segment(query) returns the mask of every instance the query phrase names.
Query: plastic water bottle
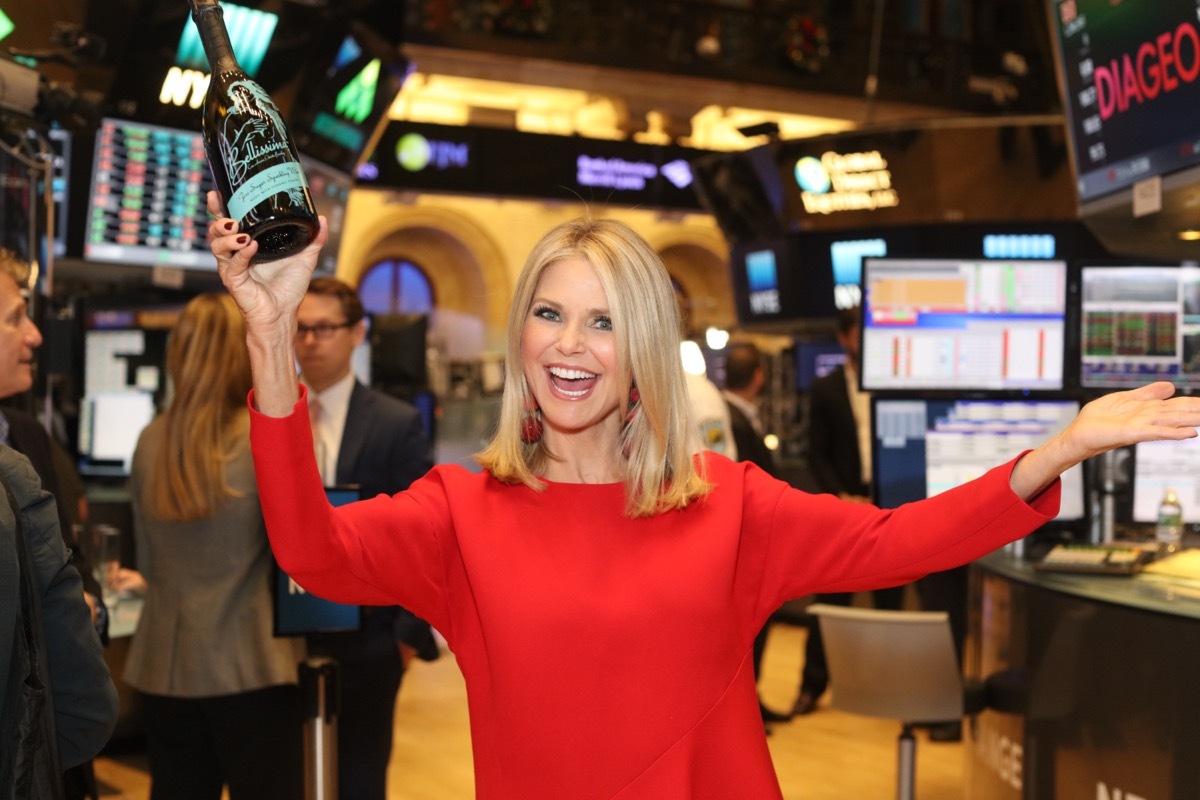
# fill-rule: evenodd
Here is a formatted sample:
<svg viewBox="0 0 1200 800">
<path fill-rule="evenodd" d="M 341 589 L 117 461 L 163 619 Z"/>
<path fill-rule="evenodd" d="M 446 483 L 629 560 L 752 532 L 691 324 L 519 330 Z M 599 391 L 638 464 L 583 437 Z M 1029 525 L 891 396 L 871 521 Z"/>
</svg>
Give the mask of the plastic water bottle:
<svg viewBox="0 0 1200 800">
<path fill-rule="evenodd" d="M 1163 555 L 1177 552 L 1180 548 L 1183 527 L 1182 508 L 1175 489 L 1167 488 L 1158 509 L 1158 518 L 1155 530 L 1155 538 Z"/>
</svg>

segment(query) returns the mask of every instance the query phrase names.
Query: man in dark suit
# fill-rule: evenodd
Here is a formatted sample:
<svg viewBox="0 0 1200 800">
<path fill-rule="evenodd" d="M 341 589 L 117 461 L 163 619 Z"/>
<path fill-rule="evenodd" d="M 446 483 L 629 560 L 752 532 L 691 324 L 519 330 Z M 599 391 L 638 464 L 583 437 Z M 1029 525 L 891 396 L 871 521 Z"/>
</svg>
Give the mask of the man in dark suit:
<svg viewBox="0 0 1200 800">
<path fill-rule="evenodd" d="M 774 455 L 764 442 L 764 432 L 760 419 L 758 401 L 765 384 L 765 377 L 761 354 L 757 346 L 751 343 L 742 343 L 730 347 L 725 360 L 725 387 L 722 393 L 729 411 L 732 432 L 738 459 L 751 462 L 772 475 L 776 474 Z M 769 622 L 756 636 L 753 654 L 755 677 L 759 677 L 768 635 Z M 765 723 L 788 721 L 792 716 L 769 708 L 760 701 L 760 712 Z"/>
<path fill-rule="evenodd" d="M 870 397 L 858 389 L 860 312 L 858 308 L 844 309 L 838 317 L 837 338 L 846 355 L 845 364 L 813 382 L 810 393 L 808 464 L 819 490 L 855 502 L 869 502 L 871 466 L 870 461 Z M 796 715 L 811 714 L 828 685 L 829 676 L 819 625 L 813 620 L 807 637 L 800 693 L 793 710 Z M 903 586 L 874 591 L 875 607 L 898 610 L 903 604 Z M 825 604 L 850 605 L 851 593 L 820 594 L 816 599 Z"/>
<path fill-rule="evenodd" d="M 358 484 L 364 497 L 400 492 L 432 467 L 431 446 L 416 407 L 367 387 L 356 379 L 351 368 L 352 353 L 365 337 L 364 308 L 354 288 L 335 278 L 315 278 L 299 308 L 295 352 L 308 393 L 319 470 L 326 485 Z M 310 654 L 328 656 L 338 661 L 342 700 L 338 722 L 338 795 L 347 800 L 385 800 L 387 768 L 392 743 L 394 706 L 407 660 L 413 654 L 430 661 L 439 655 L 429 625 L 400 607 L 365 608 L 360 632 L 309 636 Z"/>
</svg>

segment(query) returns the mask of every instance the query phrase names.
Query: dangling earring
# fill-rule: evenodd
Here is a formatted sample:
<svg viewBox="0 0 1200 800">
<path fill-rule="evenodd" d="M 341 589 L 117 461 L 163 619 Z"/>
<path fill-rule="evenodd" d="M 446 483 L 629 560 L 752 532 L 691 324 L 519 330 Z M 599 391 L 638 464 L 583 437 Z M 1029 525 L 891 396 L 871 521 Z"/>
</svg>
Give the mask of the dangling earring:
<svg viewBox="0 0 1200 800">
<path fill-rule="evenodd" d="M 622 428 L 621 435 L 624 440 L 622 451 L 625 458 L 629 458 L 632 446 L 631 433 L 631 427 L 638 411 L 640 406 L 640 393 L 635 383 L 630 389 L 628 408 Z"/>
<path fill-rule="evenodd" d="M 541 440 L 543 433 L 543 427 L 540 417 L 540 409 L 535 398 L 530 397 L 526 399 L 526 410 L 521 420 L 520 437 L 522 442 L 526 444 L 535 444 Z"/>
</svg>

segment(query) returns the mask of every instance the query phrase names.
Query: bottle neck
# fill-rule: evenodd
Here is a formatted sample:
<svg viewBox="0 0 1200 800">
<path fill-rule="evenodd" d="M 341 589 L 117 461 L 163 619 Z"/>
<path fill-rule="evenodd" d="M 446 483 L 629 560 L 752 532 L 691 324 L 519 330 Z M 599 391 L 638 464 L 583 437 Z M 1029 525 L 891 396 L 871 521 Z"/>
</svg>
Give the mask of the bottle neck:
<svg viewBox="0 0 1200 800">
<path fill-rule="evenodd" d="M 223 18 L 223 12 L 217 0 L 189 0 L 194 22 L 213 73 L 235 70 L 238 66 Z"/>
</svg>

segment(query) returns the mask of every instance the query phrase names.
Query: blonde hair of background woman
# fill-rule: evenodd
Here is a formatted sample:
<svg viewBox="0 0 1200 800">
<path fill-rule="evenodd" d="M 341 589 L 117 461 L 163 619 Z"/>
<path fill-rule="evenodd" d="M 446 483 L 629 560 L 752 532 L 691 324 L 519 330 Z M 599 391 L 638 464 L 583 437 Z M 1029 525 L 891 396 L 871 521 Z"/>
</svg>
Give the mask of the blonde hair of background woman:
<svg viewBox="0 0 1200 800">
<path fill-rule="evenodd" d="M 593 267 L 606 295 L 616 340 L 619 372 L 614 378 L 631 388 L 636 380 L 641 405 L 623 440 L 612 443 L 616 449 L 629 445 L 626 480 L 626 514 L 636 518 L 683 507 L 712 488 L 697 469 L 688 445 L 691 428 L 689 403 L 679 352 L 681 327 L 674 290 L 663 262 L 643 238 L 625 224 L 615 220 L 584 218 L 564 223 L 550 230 L 533 248 L 518 280 L 510 311 L 507 342 L 507 370 L 497 430 L 489 445 L 475 457 L 496 479 L 541 490 L 548 460 L 556 458 L 543 441 L 527 445 L 520 439 L 521 424 L 530 390 L 523 368 L 521 337 L 539 279 L 546 268 L 562 260 L 582 259 Z"/>
<path fill-rule="evenodd" d="M 249 416 L 245 400 L 251 387 L 251 373 L 243 319 L 231 295 L 211 293 L 193 297 L 170 333 L 165 364 L 174 392 L 162 416 L 166 431 L 145 479 L 143 505 L 156 518 L 169 521 L 188 521 L 212 516 L 224 497 L 239 496 L 239 492 L 227 486 L 224 466 L 248 446 Z"/>
</svg>

